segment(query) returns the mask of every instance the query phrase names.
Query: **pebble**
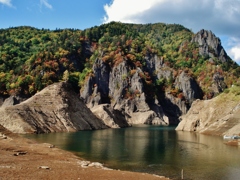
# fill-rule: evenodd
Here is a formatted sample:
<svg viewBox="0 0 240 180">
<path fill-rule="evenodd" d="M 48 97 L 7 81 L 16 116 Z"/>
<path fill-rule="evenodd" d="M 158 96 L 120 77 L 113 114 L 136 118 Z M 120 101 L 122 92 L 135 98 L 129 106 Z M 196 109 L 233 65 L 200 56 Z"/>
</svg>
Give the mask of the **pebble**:
<svg viewBox="0 0 240 180">
<path fill-rule="evenodd" d="M 45 169 L 50 170 L 50 167 L 46 166 L 39 166 L 39 169 Z"/>
<path fill-rule="evenodd" d="M 81 167 L 87 168 L 85 167 L 91 167 L 102 168 L 106 170 L 110 168 L 106 168 L 103 166 L 104 165 L 98 162 L 92 162 L 92 163 L 89 161 L 81 161 L 77 163 L 81 165 Z"/>
<path fill-rule="evenodd" d="M 18 152 L 13 155 L 15 156 L 24 155 L 28 153 L 26 152 Z"/>
</svg>

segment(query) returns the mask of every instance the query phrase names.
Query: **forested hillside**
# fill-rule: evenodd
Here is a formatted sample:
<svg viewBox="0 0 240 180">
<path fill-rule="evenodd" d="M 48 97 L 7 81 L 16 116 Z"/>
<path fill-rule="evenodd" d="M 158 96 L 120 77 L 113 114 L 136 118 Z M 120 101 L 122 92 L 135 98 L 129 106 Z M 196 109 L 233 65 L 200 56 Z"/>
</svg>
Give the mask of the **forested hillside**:
<svg viewBox="0 0 240 180">
<path fill-rule="evenodd" d="M 225 83 L 225 88 L 237 82 L 239 76 L 240 70 L 239 66 L 227 56 L 224 60 L 219 59 L 214 49 L 209 46 L 207 54 L 201 54 L 199 50 L 201 46 L 193 40 L 195 34 L 181 25 L 157 23 L 158 24 L 127 24 L 112 22 L 111 23 L 93 27 L 85 30 L 65 29 L 48 30 L 46 29 L 38 29 L 31 27 L 14 27 L 0 30 L 0 95 L 22 95 L 31 96 L 38 91 L 51 84 L 58 81 L 67 80 L 72 83 L 76 91 L 79 91 L 80 87 L 84 85 L 86 78 L 93 75 L 93 66 L 97 58 L 100 59 L 112 68 L 126 60 L 131 66 L 130 77 L 137 68 L 143 69 L 143 73 L 139 74 L 145 83 L 145 93 L 150 96 L 158 95 L 154 91 L 168 91 L 177 97 L 184 99 L 183 93 L 173 85 L 176 77 L 183 71 L 197 81 L 203 92 L 202 98 L 210 98 L 217 93 L 209 89 L 213 81 L 214 74 L 218 73 L 224 80 L 220 83 Z M 158 72 L 152 72 L 146 71 L 147 64 L 146 57 L 155 56 L 159 58 L 165 69 L 170 69 L 171 76 L 164 76 L 157 78 Z"/>
</svg>

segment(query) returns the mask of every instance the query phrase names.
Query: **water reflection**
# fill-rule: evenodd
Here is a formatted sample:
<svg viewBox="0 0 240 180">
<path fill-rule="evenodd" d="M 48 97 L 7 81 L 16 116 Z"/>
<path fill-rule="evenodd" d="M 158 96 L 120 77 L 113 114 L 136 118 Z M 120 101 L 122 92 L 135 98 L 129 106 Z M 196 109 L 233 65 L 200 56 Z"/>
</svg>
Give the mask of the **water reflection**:
<svg viewBox="0 0 240 180">
<path fill-rule="evenodd" d="M 240 175 L 239 167 L 240 169 L 240 151 L 238 147 L 232 147 L 224 145 L 222 138 L 218 137 L 202 135 L 188 132 L 176 132 L 173 127 L 145 126 L 139 126 L 135 127 L 122 129 L 111 129 L 95 131 L 83 131 L 75 133 L 56 133 L 30 136 L 41 142 L 48 142 L 54 144 L 59 147 L 74 152 L 82 157 L 92 161 L 99 161 L 112 168 L 119 169 L 152 173 L 167 176 L 173 178 L 180 178 L 181 171 L 183 168 L 185 179 L 239 179 Z"/>
<path fill-rule="evenodd" d="M 188 132 L 177 132 L 177 136 L 180 153 L 182 153 L 181 156 L 185 158 L 185 162 L 184 167 L 189 174 L 194 173 L 198 174 L 198 179 L 239 179 L 240 175 L 240 171 L 235 171 L 233 174 L 233 170 L 240 167 L 240 157 L 239 159 L 240 152 L 238 147 L 231 147 L 224 144 L 221 137 L 210 136 L 197 134 Z"/>
</svg>

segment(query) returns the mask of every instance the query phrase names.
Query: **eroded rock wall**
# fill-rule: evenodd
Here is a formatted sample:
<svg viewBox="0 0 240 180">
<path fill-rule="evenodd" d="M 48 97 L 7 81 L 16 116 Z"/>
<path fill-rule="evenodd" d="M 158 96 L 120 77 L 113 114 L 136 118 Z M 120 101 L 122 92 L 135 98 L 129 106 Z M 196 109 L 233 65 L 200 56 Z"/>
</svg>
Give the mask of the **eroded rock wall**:
<svg viewBox="0 0 240 180">
<path fill-rule="evenodd" d="M 165 78 L 172 79 L 172 69 L 163 65 L 163 59 L 150 55 L 146 57 L 147 65 L 143 71 L 140 67 L 135 67 L 130 61 L 125 60 L 110 69 L 106 67 L 109 65 L 97 59 L 93 67 L 93 76 L 89 76 L 84 86 L 81 91 L 81 96 L 85 101 L 90 109 L 96 114 L 96 109 L 102 108 L 101 106 L 107 102 L 106 99 L 109 98 L 109 105 L 111 106 L 113 115 L 115 110 L 121 114 L 122 114 L 121 119 L 125 119 L 129 126 L 133 124 L 154 124 L 169 125 L 169 117 L 165 115 L 165 112 L 158 97 L 150 97 L 150 95 L 155 93 L 154 86 L 151 90 L 151 86 L 147 87 L 146 80 L 143 78 L 146 76 L 146 72 L 152 76 L 156 72 L 156 79 L 149 80 L 150 84 L 160 78 Z M 186 112 L 187 106 L 182 102 L 170 113 L 175 114 L 178 108 L 180 116 L 184 112 Z M 98 110 L 97 116 L 104 117 L 106 112 L 102 111 L 102 116 Z M 112 122 L 114 128 L 116 125 L 114 121 Z M 117 126 L 122 127 L 122 125 L 117 125 Z M 173 120 L 176 121 L 177 117 Z M 170 97 L 173 99 L 176 97 Z M 174 122 L 175 125 L 178 122 Z"/>
</svg>

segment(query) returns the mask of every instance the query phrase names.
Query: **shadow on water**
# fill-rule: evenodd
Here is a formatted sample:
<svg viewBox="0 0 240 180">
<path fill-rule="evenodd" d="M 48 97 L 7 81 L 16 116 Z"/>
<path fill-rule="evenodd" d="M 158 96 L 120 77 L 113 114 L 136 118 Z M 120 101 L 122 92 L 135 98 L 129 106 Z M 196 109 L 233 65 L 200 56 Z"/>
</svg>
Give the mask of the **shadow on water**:
<svg viewBox="0 0 240 180">
<path fill-rule="evenodd" d="M 47 142 L 55 145 L 60 148 L 73 152 L 82 157 L 91 161 L 97 161 L 103 163 L 107 166 L 116 169 L 132 171 L 144 172 L 162 175 L 175 179 L 180 179 L 182 168 L 184 172 L 184 179 L 189 179 L 230 180 L 239 179 L 240 175 L 240 149 L 236 147 L 225 146 L 221 137 L 210 136 L 187 132 L 182 132 L 174 131 L 175 127 L 167 127 L 142 125 L 129 128 L 117 129 L 110 129 L 94 131 L 82 131 L 74 133 L 56 133 L 36 135 L 28 135 L 29 138 L 32 138 L 40 142 Z"/>
</svg>

